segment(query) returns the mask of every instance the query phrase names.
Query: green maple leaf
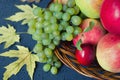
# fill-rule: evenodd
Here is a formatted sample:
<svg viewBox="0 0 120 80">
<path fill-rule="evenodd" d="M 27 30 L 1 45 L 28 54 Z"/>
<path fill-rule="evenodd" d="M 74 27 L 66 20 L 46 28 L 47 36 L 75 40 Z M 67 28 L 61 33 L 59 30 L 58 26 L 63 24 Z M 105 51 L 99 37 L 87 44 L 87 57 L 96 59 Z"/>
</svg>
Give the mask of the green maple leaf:
<svg viewBox="0 0 120 80">
<path fill-rule="evenodd" d="M 5 52 L 1 54 L 0 55 L 0 56 L 11 57 L 16 57 L 19 59 L 5 67 L 6 69 L 5 73 L 4 74 L 3 80 L 8 80 L 8 78 L 10 78 L 13 74 L 16 75 L 25 64 L 26 66 L 26 68 L 29 75 L 31 79 L 33 79 L 33 75 L 35 67 L 35 61 L 39 61 L 39 59 L 35 54 L 31 54 L 31 52 L 29 52 L 28 48 L 26 48 L 22 46 L 17 46 L 18 50 L 12 50 Z"/>
<path fill-rule="evenodd" d="M 28 5 L 16 5 L 17 8 L 21 10 L 21 12 L 18 12 L 11 16 L 5 19 L 7 19 L 8 20 L 17 22 L 23 20 L 22 24 L 24 25 L 25 24 L 29 22 L 30 20 L 35 18 L 34 14 L 33 13 L 33 9 L 37 7 L 38 6 L 33 5 L 33 7 L 32 7 Z"/>
<path fill-rule="evenodd" d="M 19 38 L 20 40 L 19 35 L 16 34 L 16 31 L 13 27 L 13 26 L 8 25 L 8 28 L 4 26 L 0 27 L 0 43 L 6 42 L 5 43 L 4 49 L 5 48 L 7 48 L 16 42 L 19 42 Z"/>
</svg>

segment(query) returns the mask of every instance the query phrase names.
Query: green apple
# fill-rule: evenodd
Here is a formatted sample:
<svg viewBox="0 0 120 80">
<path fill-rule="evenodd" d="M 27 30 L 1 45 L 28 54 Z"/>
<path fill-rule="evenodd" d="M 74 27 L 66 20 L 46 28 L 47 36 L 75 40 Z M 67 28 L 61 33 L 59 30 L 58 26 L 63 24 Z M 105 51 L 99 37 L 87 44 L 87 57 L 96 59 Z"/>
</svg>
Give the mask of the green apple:
<svg viewBox="0 0 120 80">
<path fill-rule="evenodd" d="M 82 13 L 86 15 L 87 17 L 92 18 L 99 18 L 100 10 L 101 5 L 103 1 L 104 0 L 75 0 L 76 4 L 77 5 L 78 5 Z"/>
</svg>

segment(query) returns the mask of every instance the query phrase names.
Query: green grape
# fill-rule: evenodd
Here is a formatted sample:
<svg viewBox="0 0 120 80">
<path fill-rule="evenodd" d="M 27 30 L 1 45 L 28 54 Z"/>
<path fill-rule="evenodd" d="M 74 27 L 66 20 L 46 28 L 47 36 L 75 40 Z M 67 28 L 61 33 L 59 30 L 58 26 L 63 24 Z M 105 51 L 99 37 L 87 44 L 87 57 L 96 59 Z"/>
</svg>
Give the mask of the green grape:
<svg viewBox="0 0 120 80">
<path fill-rule="evenodd" d="M 41 39 L 39 35 L 38 33 L 37 35 L 36 31 L 33 35 L 32 33 L 32 39 L 34 40 L 41 41 Z"/>
<path fill-rule="evenodd" d="M 47 11 L 44 12 L 44 18 L 47 20 L 49 20 L 52 15 L 52 12 L 47 10 Z"/>
<path fill-rule="evenodd" d="M 49 7 L 50 12 L 51 11 L 54 11 L 55 7 L 55 3 L 51 3 Z"/>
<path fill-rule="evenodd" d="M 79 16 L 72 16 L 71 21 L 73 25 L 81 25 L 79 24 L 83 21 L 82 20 Z"/>
<path fill-rule="evenodd" d="M 57 19 L 61 19 L 63 14 L 62 12 L 54 12 L 53 14 Z"/>
<path fill-rule="evenodd" d="M 38 37 L 42 35 L 43 31 L 43 29 L 41 28 L 39 29 L 37 29 L 35 33 L 39 36 Z"/>
<path fill-rule="evenodd" d="M 49 39 L 42 39 L 42 43 L 45 47 L 45 45 L 49 45 L 51 43 L 51 39 L 47 38 Z"/>
<path fill-rule="evenodd" d="M 47 33 L 42 33 L 40 37 L 42 38 L 40 39 L 49 39 L 49 34 Z"/>
<path fill-rule="evenodd" d="M 57 20 L 55 16 L 51 16 L 53 17 L 50 17 L 50 22 L 54 24 L 55 23 L 57 23 Z"/>
<path fill-rule="evenodd" d="M 46 48 L 45 47 L 44 52 L 48 58 L 52 57 L 53 56 L 53 52 L 52 49 L 48 48 Z"/>
<path fill-rule="evenodd" d="M 54 63 L 55 67 L 60 68 L 61 66 L 62 65 L 60 61 L 57 61 Z"/>
<path fill-rule="evenodd" d="M 75 14 L 75 9 L 73 8 L 69 8 L 65 11 L 71 15 Z"/>
<path fill-rule="evenodd" d="M 50 70 L 53 75 L 57 74 L 58 72 L 58 71 L 57 67 L 52 66 L 51 70 Z"/>
<path fill-rule="evenodd" d="M 46 56 L 44 53 L 44 51 L 41 51 L 36 54 L 39 58 L 45 58 Z"/>
<path fill-rule="evenodd" d="M 43 58 L 39 58 L 39 62 L 42 63 L 46 63 L 47 61 L 47 57 Z"/>
<path fill-rule="evenodd" d="M 55 13 L 56 12 L 60 12 L 62 9 L 62 4 L 58 3 L 55 3 L 54 8 Z"/>
<path fill-rule="evenodd" d="M 43 49 L 43 45 L 39 43 L 38 43 L 34 46 L 33 51 L 36 53 L 38 53 L 42 51 Z"/>
<path fill-rule="evenodd" d="M 74 30 L 73 26 L 67 26 L 66 29 L 67 33 L 73 33 L 74 31 Z"/>
<path fill-rule="evenodd" d="M 61 31 L 63 30 L 64 26 L 60 24 L 59 25 L 58 30 Z"/>
<path fill-rule="evenodd" d="M 60 22 L 60 26 L 61 24 L 63 28 L 62 30 L 66 30 L 66 26 L 69 26 L 69 23 L 66 21 L 61 20 Z"/>
<path fill-rule="evenodd" d="M 43 23 L 44 19 L 44 15 L 43 15 L 39 17 L 37 17 L 37 21 L 41 23 Z"/>
<path fill-rule="evenodd" d="M 65 41 L 66 39 L 66 32 L 63 32 L 61 35 L 62 40 Z"/>
<path fill-rule="evenodd" d="M 41 16 L 42 14 L 42 8 L 38 7 L 37 7 L 33 9 L 33 14 L 36 16 Z"/>
<path fill-rule="evenodd" d="M 44 21 L 43 23 L 44 27 L 43 28 L 50 25 L 50 22 L 48 21 Z"/>
<path fill-rule="evenodd" d="M 53 31 L 58 30 L 58 24 L 54 23 L 50 25 L 50 27 L 52 30 Z"/>
<path fill-rule="evenodd" d="M 46 72 L 48 72 L 51 68 L 51 64 L 46 64 L 43 66 L 43 70 Z"/>
<path fill-rule="evenodd" d="M 36 21 L 37 20 L 33 19 L 29 21 L 28 24 L 29 27 L 35 27 L 36 23 Z"/>
<path fill-rule="evenodd" d="M 81 9 L 77 6 L 74 6 L 75 14 L 79 14 L 80 10 Z"/>
<path fill-rule="evenodd" d="M 47 63 L 51 64 L 52 62 L 53 64 L 53 59 L 52 58 L 48 58 Z"/>
<path fill-rule="evenodd" d="M 55 45 L 52 43 L 48 45 L 49 48 L 53 50 L 55 49 Z"/>
<path fill-rule="evenodd" d="M 79 27 L 75 27 L 74 30 L 74 35 L 76 35 L 82 32 L 82 29 Z"/>
<path fill-rule="evenodd" d="M 61 36 L 59 35 L 57 36 L 53 39 L 60 40 L 61 38 Z"/>
<path fill-rule="evenodd" d="M 70 7 L 74 7 L 76 3 L 75 4 L 75 0 L 68 0 L 67 4 L 69 8 Z"/>
<path fill-rule="evenodd" d="M 57 59 L 56 55 L 53 55 L 53 61 L 58 61 L 58 57 Z"/>
<path fill-rule="evenodd" d="M 43 27 L 43 24 L 40 22 L 36 22 L 36 29 L 39 29 Z"/>
<path fill-rule="evenodd" d="M 53 39 L 54 38 L 53 34 L 49 34 L 49 39 Z"/>
<path fill-rule="evenodd" d="M 70 19 L 70 14 L 68 13 L 63 13 L 62 19 L 65 21 L 69 21 Z"/>
<path fill-rule="evenodd" d="M 59 36 L 60 35 L 60 31 L 56 30 L 57 31 L 53 31 L 53 33 L 52 33 L 54 37 Z"/>
<path fill-rule="evenodd" d="M 60 42 L 61 41 L 57 39 L 53 39 L 53 43 L 56 45 L 58 45 Z"/>
<path fill-rule="evenodd" d="M 37 31 L 36 30 L 35 28 L 31 26 L 31 28 L 30 26 L 27 31 L 29 34 L 33 34 Z"/>
<path fill-rule="evenodd" d="M 37 53 L 37 55 L 39 58 L 39 62 L 44 63 L 46 63 L 48 59 L 42 50 L 41 52 Z"/>
<path fill-rule="evenodd" d="M 44 32 L 47 33 L 51 33 L 52 31 L 51 27 L 50 26 L 46 26 L 45 28 L 44 26 Z"/>
<path fill-rule="evenodd" d="M 71 41 L 73 38 L 73 34 L 69 33 L 66 33 L 65 36 L 67 41 Z"/>
<path fill-rule="evenodd" d="M 63 5 L 63 10 L 65 13 L 68 7 L 67 5 Z"/>
</svg>

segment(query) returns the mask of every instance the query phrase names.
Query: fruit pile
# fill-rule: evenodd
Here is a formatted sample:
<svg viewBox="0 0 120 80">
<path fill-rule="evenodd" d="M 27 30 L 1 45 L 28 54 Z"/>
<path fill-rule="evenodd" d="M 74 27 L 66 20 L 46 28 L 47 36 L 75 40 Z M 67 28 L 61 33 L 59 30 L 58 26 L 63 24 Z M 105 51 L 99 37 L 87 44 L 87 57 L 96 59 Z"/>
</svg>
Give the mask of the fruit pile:
<svg viewBox="0 0 120 80">
<path fill-rule="evenodd" d="M 22 66 L 26 65 L 26 69 L 31 79 L 32 80 L 36 65 L 35 65 L 37 61 L 44 64 L 42 69 L 46 72 L 50 71 L 53 75 L 57 74 L 58 71 L 62 64 L 54 53 L 54 49 L 55 50 L 57 46 L 61 45 L 60 42 L 70 42 L 71 46 L 73 42 L 73 44 L 75 49 L 75 55 L 73 52 L 73 54 L 80 65 L 85 66 L 85 67 L 90 66 L 93 64 L 99 64 L 101 68 L 102 68 L 107 71 L 116 73 L 120 73 L 120 19 L 120 0 L 52 0 L 55 1 L 49 4 L 47 8 L 42 8 L 38 6 L 34 5 L 33 6 L 33 7 L 29 5 L 16 5 L 17 8 L 21 10 L 21 11 L 16 13 L 8 18 L 5 19 L 16 22 L 17 22 L 22 20 L 22 24 L 27 24 L 28 26 L 27 32 L 17 32 L 17 31 L 13 26 L 9 25 L 7 26 L 9 27 L 4 26 L 0 27 L 0 44 L 4 42 L 5 42 L 5 44 L 4 48 L 8 48 L 16 42 L 20 42 L 20 34 L 25 33 L 32 35 L 32 39 L 36 41 L 36 43 L 32 51 L 29 50 L 29 48 L 23 46 L 17 45 L 16 44 L 17 50 L 9 50 L 2 53 L 0 53 L 0 56 L 9 57 L 14 57 L 18 58 L 17 60 L 5 67 L 6 70 L 3 75 L 3 80 L 8 80 L 14 73 L 14 75 L 18 73 L 22 67 Z M 36 1 L 36 2 L 41 0 L 21 0 L 24 1 L 32 1 L 30 2 Z M 108 73 L 107 76 L 109 75 Z"/>
<path fill-rule="evenodd" d="M 22 6 L 24 5 L 17 7 L 20 8 L 23 12 L 24 10 L 23 14 L 22 12 L 18 13 L 13 16 L 12 16 L 7 20 L 17 21 L 24 20 L 23 23 L 27 23 L 29 27 L 27 33 L 31 34 L 33 39 L 37 42 L 35 46 L 34 47 L 33 51 L 39 58 L 39 62 L 44 63 L 43 70 L 46 72 L 51 71 L 52 74 L 57 74 L 58 70 L 61 66 L 61 63 L 54 53 L 55 47 L 59 45 L 61 41 L 72 41 L 74 46 L 76 47 L 75 54 L 76 58 L 80 64 L 80 65 L 89 66 L 93 64 L 93 63 L 97 61 L 100 66 L 105 70 L 112 72 L 116 72 L 114 73 L 120 72 L 120 27 L 119 29 L 120 23 L 120 1 L 118 0 L 67 0 L 52 0 L 55 2 L 53 2 L 46 8 L 42 8 L 34 5 L 32 9 L 29 5 Z M 22 18 L 18 18 L 21 16 L 22 14 Z M 31 15 L 30 17 L 27 15 Z M 22 9 L 25 8 L 26 6 L 26 9 Z M 30 0 L 33 1 L 35 0 Z"/>
<path fill-rule="evenodd" d="M 76 58 L 80 64 L 85 66 L 89 66 L 97 60 L 94 59 L 97 59 L 98 63 L 104 69 L 111 72 L 120 72 L 120 58 L 120 49 L 120 31 L 119 27 L 120 23 L 120 1 L 116 0 L 96 0 L 98 1 L 92 0 L 88 1 L 80 0 L 54 0 L 54 3 L 51 3 L 48 8 L 44 9 L 37 7 L 33 10 L 33 12 L 36 17 L 36 18 L 31 20 L 28 24 L 29 28 L 28 33 L 32 34 L 32 38 L 38 42 L 35 46 L 33 51 L 37 54 L 41 62 L 46 64 L 43 66 L 43 70 L 47 72 L 47 71 L 51 70 L 51 74 L 56 74 L 58 69 L 61 65 L 61 63 L 57 58 L 54 53 L 55 46 L 59 45 L 60 41 L 73 41 L 73 43 L 76 48 L 75 54 Z"/>
<path fill-rule="evenodd" d="M 111 72 L 118 73 L 120 72 L 120 27 L 120 1 L 118 0 L 92 0 L 88 1 L 82 0 L 75 0 L 77 5 L 78 5 L 80 9 L 88 18 L 86 18 L 81 22 L 80 27 L 82 30 L 82 32 L 77 35 L 73 40 L 73 44 L 77 47 L 75 54 L 76 58 L 81 65 L 88 66 L 92 65 L 92 62 L 93 64 L 96 58 L 98 63 L 104 70 Z M 86 8 L 86 6 L 88 7 L 89 5 L 89 8 Z"/>
</svg>

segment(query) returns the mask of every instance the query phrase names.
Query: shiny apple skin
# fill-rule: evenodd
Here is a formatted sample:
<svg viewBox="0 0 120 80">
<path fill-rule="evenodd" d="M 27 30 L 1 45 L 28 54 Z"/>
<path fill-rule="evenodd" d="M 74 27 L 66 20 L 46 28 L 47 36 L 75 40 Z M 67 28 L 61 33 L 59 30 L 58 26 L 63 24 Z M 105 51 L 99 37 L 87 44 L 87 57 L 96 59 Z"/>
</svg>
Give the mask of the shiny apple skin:
<svg viewBox="0 0 120 80">
<path fill-rule="evenodd" d="M 104 70 L 116 73 L 120 72 L 120 35 L 112 34 L 113 33 L 109 33 L 107 34 L 102 38 L 101 39 L 98 43 L 96 51 L 96 57 L 99 64 Z"/>
<path fill-rule="evenodd" d="M 120 36 L 120 0 L 104 0 L 102 6 L 101 5 L 100 17 L 101 23 L 102 23 L 104 28 L 109 32 L 115 34 L 119 34 Z"/>
<path fill-rule="evenodd" d="M 85 66 L 89 66 L 94 62 L 95 56 L 94 47 L 92 45 L 88 44 L 82 44 L 81 46 L 82 50 L 77 50 L 76 48 L 75 55 L 77 60 L 80 64 Z"/>
</svg>

